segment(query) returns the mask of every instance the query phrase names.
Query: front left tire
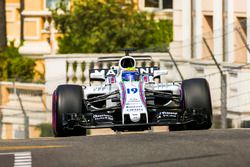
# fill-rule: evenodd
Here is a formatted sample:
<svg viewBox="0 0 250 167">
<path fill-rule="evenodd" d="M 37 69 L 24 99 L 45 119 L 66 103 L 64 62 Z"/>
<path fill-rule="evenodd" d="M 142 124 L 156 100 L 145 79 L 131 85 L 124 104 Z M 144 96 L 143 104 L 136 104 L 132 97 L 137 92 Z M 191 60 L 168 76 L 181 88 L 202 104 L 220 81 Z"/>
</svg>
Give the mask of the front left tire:
<svg viewBox="0 0 250 167">
<path fill-rule="evenodd" d="M 201 129 L 199 130 L 207 129 L 211 128 L 212 124 L 213 115 L 212 112 L 212 108 L 210 91 L 208 81 L 207 83 L 206 79 L 200 78 L 193 78 L 195 79 L 184 80 L 182 84 L 182 87 L 184 99 L 185 110 L 191 112 L 196 109 L 200 109 L 201 110 L 203 114 L 203 118 L 202 119 L 196 118 L 195 122 L 192 123 L 188 125 L 188 129 Z"/>
<path fill-rule="evenodd" d="M 173 125 L 169 125 L 169 129 L 170 131 L 189 130 L 203 130 L 211 128 L 212 124 L 213 115 L 212 112 L 212 108 L 210 91 L 208 81 L 207 83 L 206 79 L 200 78 L 194 78 L 192 79 L 184 80 L 182 83 L 181 87 L 182 91 L 182 98 L 183 96 L 182 103 L 182 107 L 185 112 L 195 112 L 195 110 L 200 110 L 202 113 L 202 118 L 200 117 L 194 117 L 194 121 L 187 124 Z"/>
<path fill-rule="evenodd" d="M 83 99 L 83 91 L 81 86 L 79 85 L 69 85 L 65 84 L 67 85 L 59 85 L 53 94 L 52 105 L 52 116 L 53 120 L 52 121 L 53 129 L 55 137 L 60 137 L 75 136 L 86 135 L 86 129 L 82 128 L 75 128 L 71 130 L 68 129 L 63 126 L 66 125 L 70 122 L 67 122 L 66 115 L 69 114 L 75 114 L 80 115 L 85 112 L 84 104 Z"/>
</svg>

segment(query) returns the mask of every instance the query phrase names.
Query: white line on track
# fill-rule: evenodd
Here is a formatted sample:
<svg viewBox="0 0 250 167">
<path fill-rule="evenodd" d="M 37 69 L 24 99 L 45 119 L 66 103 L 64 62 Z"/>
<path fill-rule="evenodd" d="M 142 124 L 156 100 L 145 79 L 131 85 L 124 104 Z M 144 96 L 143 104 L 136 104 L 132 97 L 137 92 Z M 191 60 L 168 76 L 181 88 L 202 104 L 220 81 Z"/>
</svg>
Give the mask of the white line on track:
<svg viewBox="0 0 250 167">
<path fill-rule="evenodd" d="M 30 160 L 24 159 L 15 159 L 15 162 L 30 162 Z"/>
<path fill-rule="evenodd" d="M 31 152 L 12 152 L 8 153 L 0 153 L 0 155 L 14 155 L 14 167 L 32 167 L 32 157 Z"/>
<path fill-rule="evenodd" d="M 22 156 L 31 155 L 31 153 L 29 152 L 23 152 L 19 153 L 19 152 L 14 154 L 17 156 Z"/>
<path fill-rule="evenodd" d="M 15 159 L 31 159 L 31 156 L 29 155 L 27 156 L 16 156 Z"/>
<path fill-rule="evenodd" d="M 19 153 L 14 153 L 14 167 L 32 167 L 32 159 L 31 152 L 17 152 Z"/>
</svg>

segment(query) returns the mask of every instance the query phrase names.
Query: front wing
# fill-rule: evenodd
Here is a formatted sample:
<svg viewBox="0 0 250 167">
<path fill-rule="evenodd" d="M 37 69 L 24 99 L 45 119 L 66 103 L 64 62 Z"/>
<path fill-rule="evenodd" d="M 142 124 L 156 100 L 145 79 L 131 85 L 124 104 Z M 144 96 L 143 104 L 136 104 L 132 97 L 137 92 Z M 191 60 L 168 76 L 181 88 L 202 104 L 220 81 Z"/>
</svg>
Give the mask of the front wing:
<svg viewBox="0 0 250 167">
<path fill-rule="evenodd" d="M 77 127 L 79 127 L 88 129 L 109 128 L 124 128 L 124 129 L 132 127 L 145 127 L 158 126 L 179 125 L 183 125 L 191 123 L 195 121 L 197 122 L 195 123 L 201 124 L 205 122 L 206 116 L 207 115 L 204 115 L 203 109 L 194 109 L 191 111 L 184 111 L 176 112 L 175 115 L 173 111 L 168 113 L 164 111 L 162 112 L 157 112 L 158 117 L 154 120 L 150 120 L 150 122 L 146 123 L 141 122 L 139 123 L 125 123 L 127 124 L 108 122 L 96 123 L 91 120 L 85 119 L 87 118 L 81 119 L 84 117 L 77 115 L 72 114 L 67 114 L 67 116 L 63 117 L 67 119 L 64 121 L 64 128 L 72 130 L 73 129 Z M 199 122 L 196 121 L 199 120 Z"/>
</svg>

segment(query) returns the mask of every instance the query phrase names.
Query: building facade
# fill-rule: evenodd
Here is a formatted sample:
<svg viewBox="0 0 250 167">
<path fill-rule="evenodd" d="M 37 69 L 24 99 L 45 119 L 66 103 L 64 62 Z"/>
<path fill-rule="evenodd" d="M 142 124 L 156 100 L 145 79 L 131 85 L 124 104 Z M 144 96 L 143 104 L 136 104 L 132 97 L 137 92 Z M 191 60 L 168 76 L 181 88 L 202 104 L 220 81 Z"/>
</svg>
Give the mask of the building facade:
<svg viewBox="0 0 250 167">
<path fill-rule="evenodd" d="M 14 41 L 16 46 L 20 46 L 19 51 L 22 55 L 35 59 L 36 63 L 35 70 L 44 75 L 45 71 L 43 55 L 48 54 L 55 54 L 56 46 L 55 35 L 56 37 L 56 31 L 53 27 L 53 23 L 51 20 L 51 14 L 50 9 L 54 9 L 58 0 L 6 0 L 6 7 L 7 37 L 8 41 Z M 29 137 L 34 138 L 39 137 L 41 132 L 38 126 L 42 123 L 46 123 L 50 122 L 50 113 L 47 112 L 44 91 L 44 84 L 14 83 L 8 82 L 0 82 L 0 131 L 0 139 L 7 139 L 24 138 L 25 134 L 24 117 L 24 111 L 29 118 Z M 23 42 L 20 47 L 21 41 Z M 38 80 L 40 79 L 38 74 Z"/>
<path fill-rule="evenodd" d="M 37 0 L 34 4 L 34 1 L 30 0 L 6 0 L 6 8 L 7 30 L 7 37 L 9 41 L 14 40 L 17 46 L 21 43 L 21 38 L 23 38 L 24 42 L 20 49 L 20 53 L 23 55 L 30 56 L 38 58 L 45 54 L 49 54 L 51 52 L 50 35 L 49 27 L 51 15 L 49 8 L 53 6 L 52 0 Z M 23 17 L 23 23 L 21 22 Z M 23 9 L 22 7 L 23 4 Z"/>
<path fill-rule="evenodd" d="M 57 46 L 55 38 L 57 32 L 54 28 L 53 22 L 51 18 L 52 13 L 51 13 L 50 9 L 55 9 L 57 4 L 60 0 L 36 0 L 36 3 L 32 0 L 6 0 L 6 8 L 7 30 L 7 37 L 9 41 L 14 40 L 17 46 L 21 43 L 21 39 L 25 40 L 19 51 L 22 55 L 29 56 L 39 59 L 41 56 L 49 54 L 56 54 Z M 156 19 L 172 19 L 173 0 L 125 0 L 124 3 L 132 3 L 135 9 L 135 10 L 148 12 L 150 13 L 154 13 Z M 68 6 L 70 9 L 70 0 L 68 0 Z"/>
<path fill-rule="evenodd" d="M 55 38 L 56 34 L 56 31 L 53 26 L 53 22 L 51 22 L 51 12 L 49 9 L 55 7 L 56 1 L 54 0 L 36 0 L 35 4 L 34 1 L 30 0 L 6 0 L 6 7 L 7 37 L 8 41 L 14 41 L 16 46 L 18 46 L 20 54 L 25 56 L 30 57 L 36 60 L 36 64 L 35 71 L 39 72 L 35 75 L 35 80 L 41 80 L 38 73 L 43 74 L 45 70 L 44 67 L 43 54 L 54 54 L 56 50 L 56 46 L 57 46 Z"/>
<path fill-rule="evenodd" d="M 250 62 L 249 53 L 244 44 L 244 40 L 250 44 L 250 35 L 250 28 L 248 18 L 250 18 L 250 1 L 246 0 L 188 0 L 184 1 L 180 0 L 174 0 L 174 11 L 173 15 L 174 25 L 174 40 L 171 47 L 176 56 L 182 57 L 186 59 L 209 59 L 209 54 L 206 48 L 202 45 L 204 37 L 206 39 L 214 54 L 219 62 L 238 63 L 245 63 Z M 173 49 L 175 48 L 181 48 L 179 49 Z"/>
<path fill-rule="evenodd" d="M 250 51 L 249 47 L 250 41 L 250 0 L 173 0 L 173 21 L 174 25 L 173 29 L 174 33 L 174 39 L 170 46 L 170 50 L 175 59 L 179 61 L 179 65 L 184 74 L 185 78 L 198 77 L 204 77 L 209 81 L 215 115 L 220 115 L 220 108 L 222 101 L 220 94 L 221 94 L 221 78 L 219 70 L 216 66 L 212 56 L 213 54 L 221 69 L 226 76 L 227 86 L 226 93 L 227 118 L 229 122 L 229 127 L 233 127 L 237 128 L 242 127 L 249 127 L 250 113 L 250 90 L 248 85 L 250 84 L 250 69 L 248 64 L 250 61 Z M 179 79 L 175 75 L 167 79 L 172 80 Z M 166 60 L 165 67 L 171 69 Z"/>
</svg>

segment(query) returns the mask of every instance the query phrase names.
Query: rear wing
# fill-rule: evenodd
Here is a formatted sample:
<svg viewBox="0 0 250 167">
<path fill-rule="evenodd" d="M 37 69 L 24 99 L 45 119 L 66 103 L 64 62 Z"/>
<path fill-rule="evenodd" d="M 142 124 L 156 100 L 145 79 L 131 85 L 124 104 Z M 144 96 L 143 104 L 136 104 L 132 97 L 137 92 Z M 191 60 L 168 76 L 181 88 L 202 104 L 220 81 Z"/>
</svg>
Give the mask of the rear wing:
<svg viewBox="0 0 250 167">
<path fill-rule="evenodd" d="M 124 55 L 122 56 L 108 56 L 98 57 L 97 61 L 100 62 L 119 62 L 119 60 L 123 57 L 124 57 Z M 149 55 L 129 55 L 131 56 L 137 61 L 152 61 L 152 57 Z"/>
</svg>

